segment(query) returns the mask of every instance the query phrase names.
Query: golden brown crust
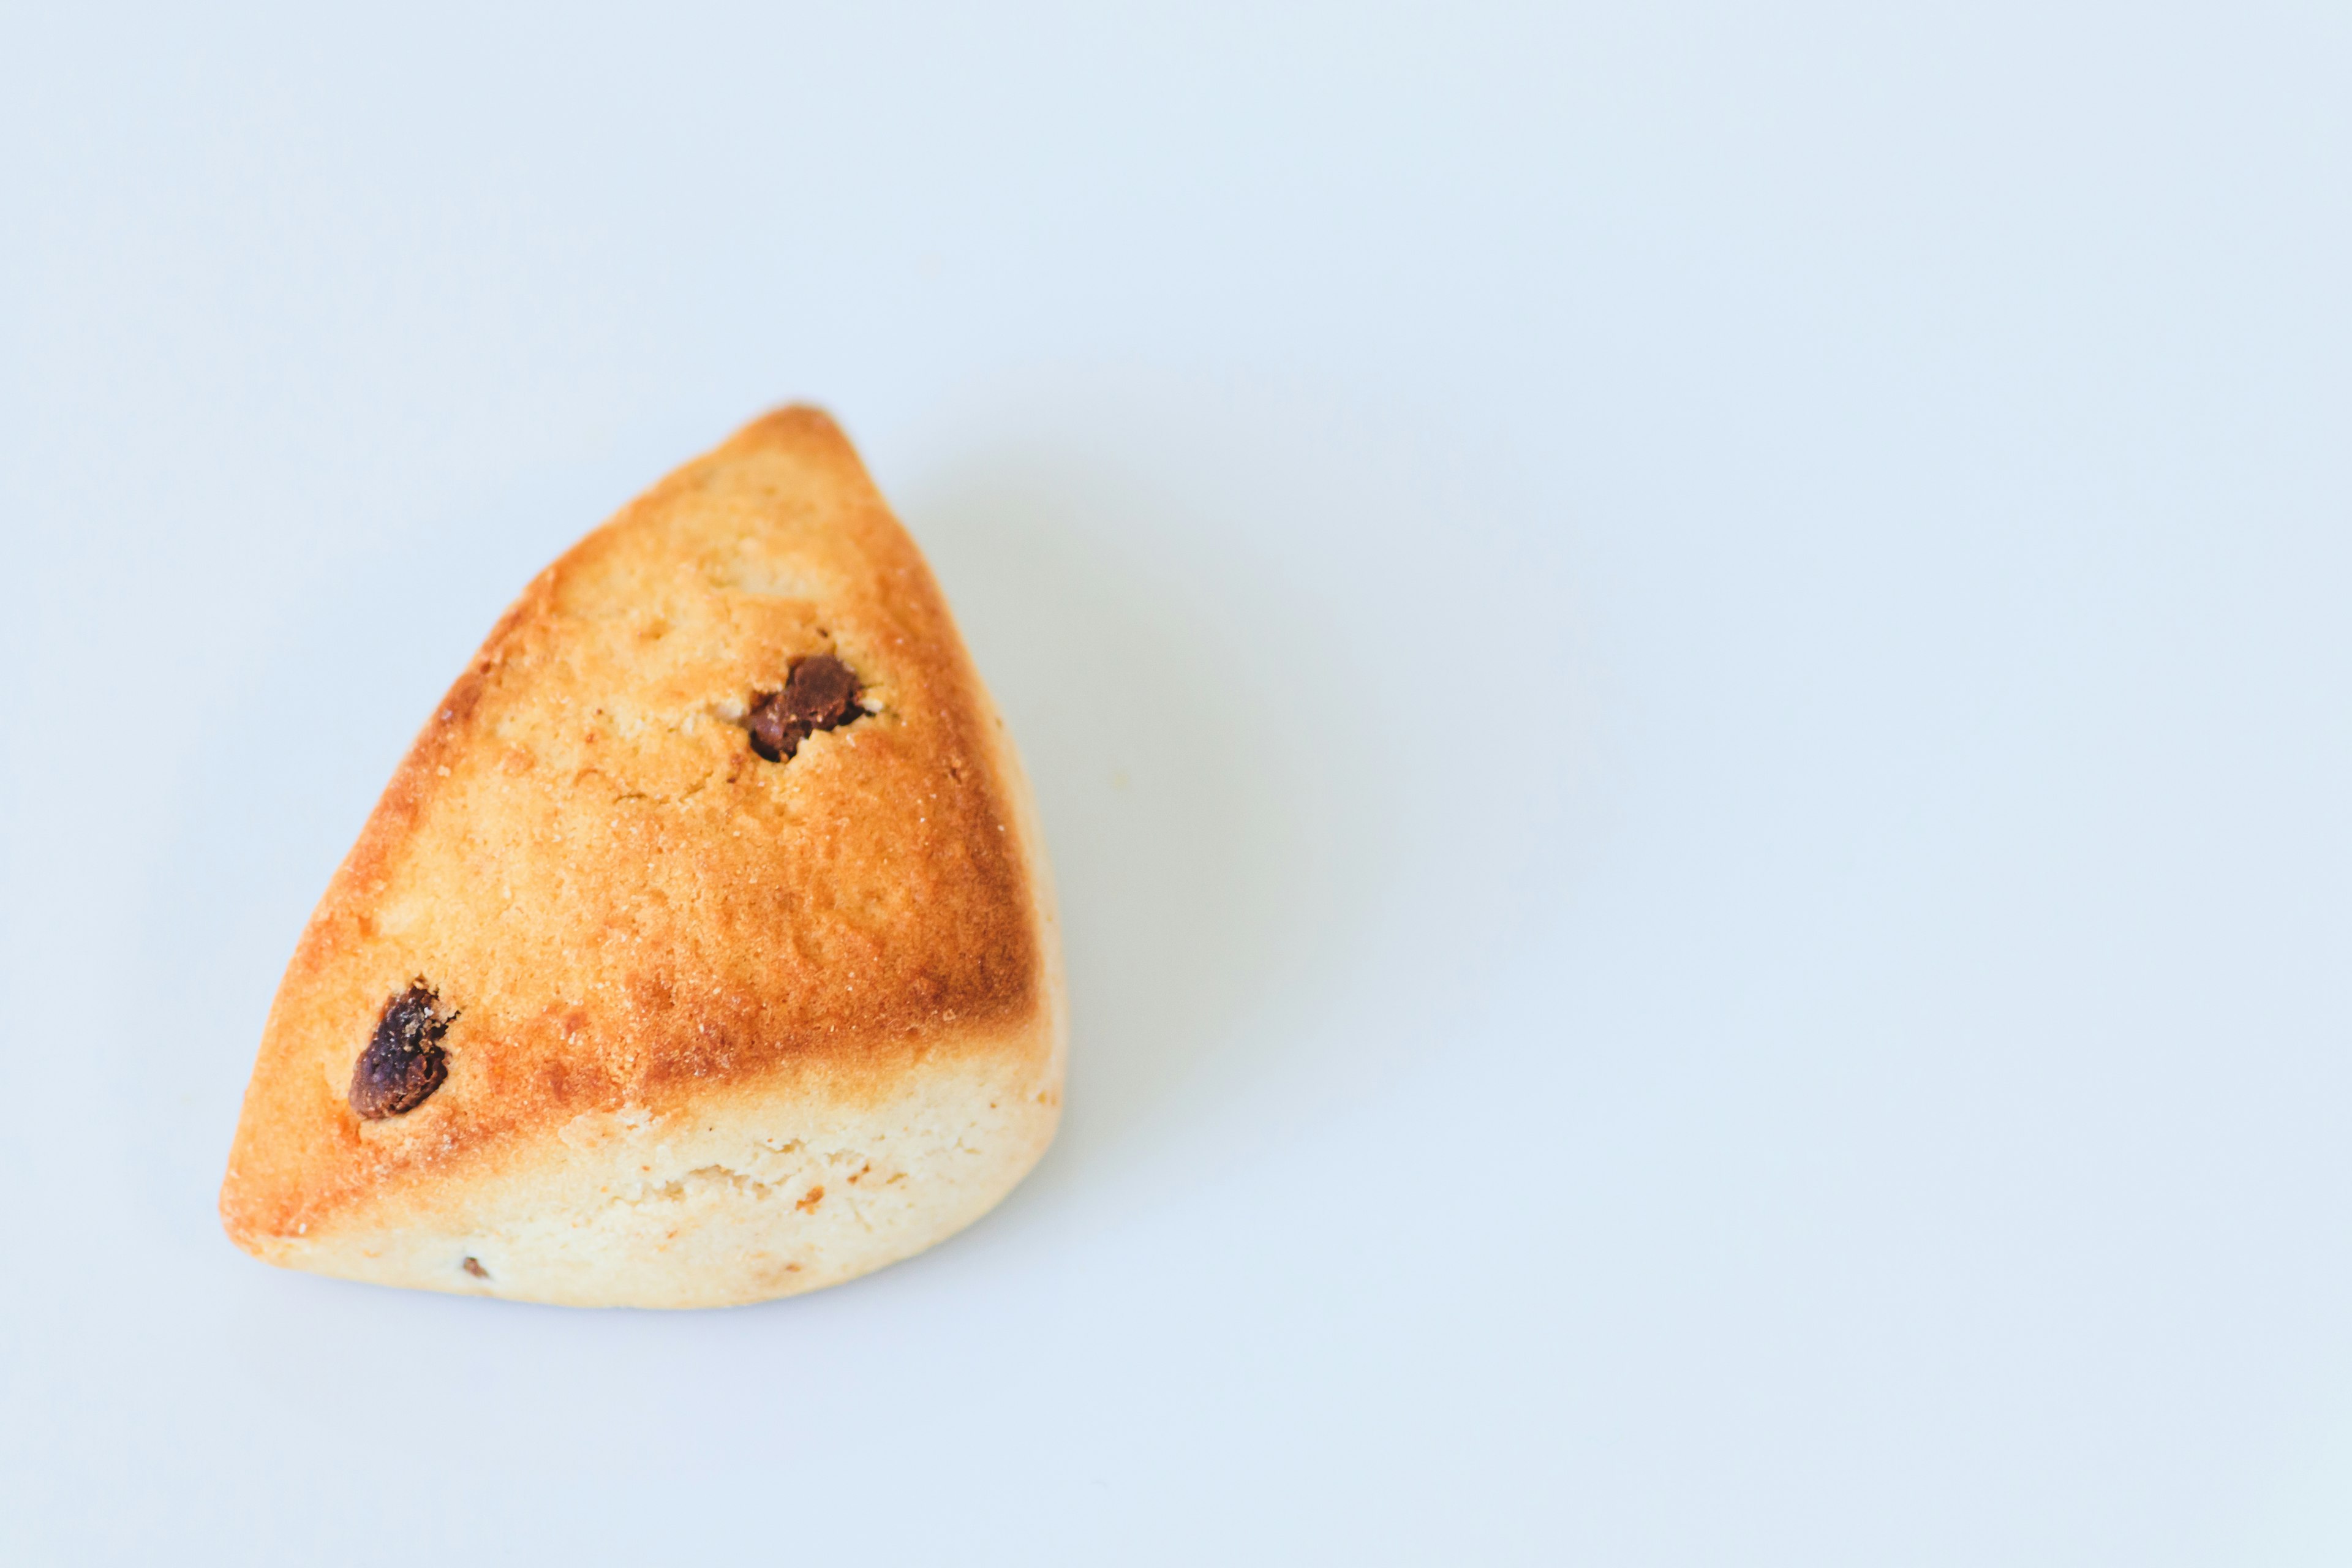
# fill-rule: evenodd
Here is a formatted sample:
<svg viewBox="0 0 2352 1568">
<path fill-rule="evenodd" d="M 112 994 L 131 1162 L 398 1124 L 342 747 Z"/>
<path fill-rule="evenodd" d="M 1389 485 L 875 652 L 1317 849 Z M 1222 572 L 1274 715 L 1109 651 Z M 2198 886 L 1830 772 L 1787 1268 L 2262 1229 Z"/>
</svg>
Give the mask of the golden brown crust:
<svg viewBox="0 0 2352 1568">
<path fill-rule="evenodd" d="M 461 1173 L 468 1180 L 584 1113 L 642 1107 L 658 1115 L 732 1089 L 799 1081 L 838 1100 L 893 1093 L 923 1063 L 1037 1048 L 1052 967 L 1015 763 L 930 573 L 830 418 L 793 407 L 762 418 L 664 480 L 557 561 L 524 589 L 425 726 L 302 934 L 266 1026 L 220 1201 L 225 1224 L 240 1245 L 310 1233 Z M 417 976 L 453 1010 L 446 1082 L 415 1110 L 362 1122 L 343 1094 L 383 1003 Z M 757 694 L 781 687 L 792 660 L 822 652 L 845 659 L 865 687 L 866 717 L 813 735 L 783 763 L 755 756 L 740 719 Z"/>
</svg>

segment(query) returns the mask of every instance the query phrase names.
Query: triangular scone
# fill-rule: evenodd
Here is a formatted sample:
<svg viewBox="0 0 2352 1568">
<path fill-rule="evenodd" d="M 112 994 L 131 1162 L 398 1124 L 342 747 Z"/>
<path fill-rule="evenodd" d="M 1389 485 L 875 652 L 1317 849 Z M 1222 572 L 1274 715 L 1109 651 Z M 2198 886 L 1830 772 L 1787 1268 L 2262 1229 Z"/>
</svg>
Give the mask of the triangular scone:
<svg viewBox="0 0 2352 1568">
<path fill-rule="evenodd" d="M 745 1302 L 827 1286 L 905 1257 L 966 1226 L 1002 1198 L 1042 1155 L 1059 1119 L 1066 1013 L 1048 867 L 1019 763 L 926 564 L 826 415 L 796 407 L 766 417 L 658 484 L 530 584 L 425 726 L 304 931 L 269 1014 L 220 1197 L 229 1236 L 268 1262 L 383 1283 L 560 1303 L 684 1307 Z"/>
</svg>

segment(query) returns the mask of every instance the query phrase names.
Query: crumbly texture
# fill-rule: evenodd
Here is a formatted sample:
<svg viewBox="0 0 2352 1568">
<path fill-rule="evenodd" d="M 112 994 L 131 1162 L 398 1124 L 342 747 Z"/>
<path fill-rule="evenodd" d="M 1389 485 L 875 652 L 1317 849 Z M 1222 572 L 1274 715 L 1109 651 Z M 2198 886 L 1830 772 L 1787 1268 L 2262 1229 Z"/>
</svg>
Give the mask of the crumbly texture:
<svg viewBox="0 0 2352 1568">
<path fill-rule="evenodd" d="M 829 417 L 800 407 L 770 416 L 671 476 L 540 574 L 428 720 L 303 933 L 267 1022 L 220 1199 L 230 1237 L 267 1261 L 391 1284 L 583 1305 L 701 1306 L 755 1300 L 840 1281 L 929 1246 L 988 1210 L 1040 1157 L 1058 1121 L 1067 1018 L 1048 869 L 1019 762 L 925 564 Z M 446 1075 L 410 1107 L 370 1120 L 351 1098 L 359 1061 L 395 1003 L 419 986 L 435 997 Z M 755 710 L 805 668 L 825 689 L 792 711 L 793 748 L 769 761 L 754 744 Z"/>
</svg>

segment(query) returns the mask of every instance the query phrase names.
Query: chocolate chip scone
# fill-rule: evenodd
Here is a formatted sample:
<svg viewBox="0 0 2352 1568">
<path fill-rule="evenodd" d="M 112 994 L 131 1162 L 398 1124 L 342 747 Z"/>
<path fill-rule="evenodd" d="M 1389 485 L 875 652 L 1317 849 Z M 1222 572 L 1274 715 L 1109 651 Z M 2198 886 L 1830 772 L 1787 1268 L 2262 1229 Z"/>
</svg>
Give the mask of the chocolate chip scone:
<svg viewBox="0 0 2352 1568">
<path fill-rule="evenodd" d="M 837 1283 L 927 1247 L 985 1213 L 1043 1154 L 1059 1118 L 1067 1016 L 1049 872 L 1020 763 L 925 563 L 828 416 L 796 407 L 765 417 L 657 485 L 539 575 L 497 626 L 402 763 L 300 938 L 267 1022 L 219 1202 L 230 1237 L 267 1262 L 383 1283 L 560 1303 L 682 1307 L 747 1302 Z"/>
</svg>

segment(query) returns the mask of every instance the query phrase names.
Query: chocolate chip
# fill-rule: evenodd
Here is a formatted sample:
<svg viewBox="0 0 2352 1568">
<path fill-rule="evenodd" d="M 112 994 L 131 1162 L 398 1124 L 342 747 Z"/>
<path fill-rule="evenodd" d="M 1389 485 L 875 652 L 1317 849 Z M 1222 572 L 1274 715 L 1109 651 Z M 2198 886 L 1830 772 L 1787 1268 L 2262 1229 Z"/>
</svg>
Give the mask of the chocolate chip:
<svg viewBox="0 0 2352 1568">
<path fill-rule="evenodd" d="M 475 1258 L 468 1256 L 462 1260 L 462 1268 L 469 1275 L 477 1279 L 489 1279 L 488 1270 Z"/>
<path fill-rule="evenodd" d="M 439 1043 L 457 1016 L 437 1014 L 438 994 L 420 976 L 404 991 L 387 999 L 370 1043 L 356 1062 L 347 1097 L 353 1110 L 362 1120 L 381 1120 L 410 1111 L 428 1098 L 446 1081 L 448 1058 Z"/>
<path fill-rule="evenodd" d="M 783 690 L 757 696 L 746 721 L 754 751 L 769 761 L 781 761 L 795 754 L 799 743 L 815 731 L 832 729 L 863 715 L 858 700 L 863 688 L 848 665 L 831 655 L 820 654 L 801 658 L 792 665 Z"/>
</svg>

